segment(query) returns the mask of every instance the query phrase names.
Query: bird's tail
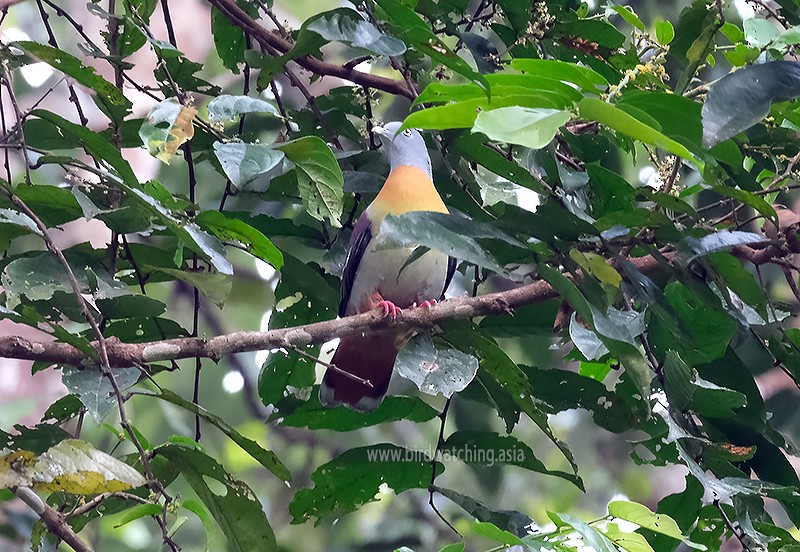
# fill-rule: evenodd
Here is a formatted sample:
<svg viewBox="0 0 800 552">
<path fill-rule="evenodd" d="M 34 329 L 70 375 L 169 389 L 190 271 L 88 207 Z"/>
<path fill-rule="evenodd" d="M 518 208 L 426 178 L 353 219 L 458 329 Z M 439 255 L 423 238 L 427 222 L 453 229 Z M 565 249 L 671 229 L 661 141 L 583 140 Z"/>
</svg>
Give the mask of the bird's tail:
<svg viewBox="0 0 800 552">
<path fill-rule="evenodd" d="M 385 333 L 371 336 L 355 336 L 342 338 L 331 361 L 336 367 L 370 382 L 372 388 L 329 368 L 326 372 L 319 393 L 320 402 L 327 406 L 345 405 L 349 408 L 365 412 L 372 411 L 380 405 L 387 391 L 396 357 L 403 343 L 397 336 Z"/>
</svg>

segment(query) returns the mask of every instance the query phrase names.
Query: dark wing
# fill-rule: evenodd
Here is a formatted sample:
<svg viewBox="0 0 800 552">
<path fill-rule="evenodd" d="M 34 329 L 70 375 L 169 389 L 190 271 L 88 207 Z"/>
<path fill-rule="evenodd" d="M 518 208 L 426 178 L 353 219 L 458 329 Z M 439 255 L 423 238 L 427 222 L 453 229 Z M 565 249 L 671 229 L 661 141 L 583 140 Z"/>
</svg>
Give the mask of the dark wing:
<svg viewBox="0 0 800 552">
<path fill-rule="evenodd" d="M 448 260 L 447 272 L 443 289 L 439 300 L 443 300 L 446 292 L 451 282 L 457 267 L 457 259 L 451 256 Z"/>
<path fill-rule="evenodd" d="M 344 317 L 346 312 L 353 285 L 360 262 L 367 247 L 372 238 L 371 223 L 366 211 L 359 217 L 349 241 L 347 254 L 341 280 L 341 298 L 339 306 L 339 316 Z"/>
</svg>

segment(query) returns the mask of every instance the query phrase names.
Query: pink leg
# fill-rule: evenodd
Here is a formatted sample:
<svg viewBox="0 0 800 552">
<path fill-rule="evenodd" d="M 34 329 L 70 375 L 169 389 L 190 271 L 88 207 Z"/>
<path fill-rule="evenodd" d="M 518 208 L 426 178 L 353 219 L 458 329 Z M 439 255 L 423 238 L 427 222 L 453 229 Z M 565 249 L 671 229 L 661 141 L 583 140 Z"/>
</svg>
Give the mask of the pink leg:
<svg viewBox="0 0 800 552">
<path fill-rule="evenodd" d="M 418 307 L 430 309 L 431 308 L 438 302 L 434 299 L 435 300 L 426 300 L 422 302 Z"/>
<path fill-rule="evenodd" d="M 389 316 L 396 318 L 398 314 L 403 310 L 390 301 L 382 300 L 377 304 L 377 308 L 383 309 L 384 313 L 384 317 Z"/>
</svg>

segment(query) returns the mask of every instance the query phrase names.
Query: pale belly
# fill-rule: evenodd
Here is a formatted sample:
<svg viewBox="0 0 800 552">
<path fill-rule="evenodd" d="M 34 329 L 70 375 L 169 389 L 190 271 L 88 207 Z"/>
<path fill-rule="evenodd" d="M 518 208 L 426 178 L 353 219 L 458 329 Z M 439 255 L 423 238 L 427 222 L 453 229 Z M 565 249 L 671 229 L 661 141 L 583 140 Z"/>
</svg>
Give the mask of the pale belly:
<svg viewBox="0 0 800 552">
<path fill-rule="evenodd" d="M 367 305 L 370 298 L 376 291 L 385 300 L 390 301 L 400 308 L 408 308 L 414 303 L 419 304 L 426 300 L 431 301 L 439 299 L 443 291 L 447 272 L 448 255 L 435 250 L 429 250 L 409 264 L 405 264 L 414 253 L 415 247 L 378 249 L 375 239 L 363 254 L 353 286 L 347 309 L 348 315 L 373 308 Z"/>
</svg>

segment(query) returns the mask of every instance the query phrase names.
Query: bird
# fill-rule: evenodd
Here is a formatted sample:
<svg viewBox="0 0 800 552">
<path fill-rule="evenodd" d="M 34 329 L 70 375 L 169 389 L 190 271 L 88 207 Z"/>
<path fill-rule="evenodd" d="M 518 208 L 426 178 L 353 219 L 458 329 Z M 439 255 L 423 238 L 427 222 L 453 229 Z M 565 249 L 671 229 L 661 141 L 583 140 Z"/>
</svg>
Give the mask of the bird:
<svg viewBox="0 0 800 552">
<path fill-rule="evenodd" d="M 423 137 L 416 129 L 402 129 L 401 122 L 390 122 L 372 129 L 379 136 L 390 166 L 390 172 L 380 191 L 356 222 L 349 243 L 341 281 L 340 318 L 381 308 L 386 316 L 395 317 L 403 308 L 427 307 L 442 299 L 456 269 L 456 260 L 441 251 L 429 249 L 409 263 L 417 248 L 413 245 L 388 248 L 379 245 L 381 223 L 387 215 L 399 215 L 414 211 L 449 212 L 433 182 L 431 162 Z M 414 333 L 406 329 L 388 329 L 368 334 L 364 333 L 342 338 L 330 362 L 335 367 L 370 382 L 370 387 L 328 366 L 319 391 L 320 402 L 327 407 L 343 405 L 353 410 L 368 412 L 378 408 L 386 394 L 397 355 Z"/>
</svg>

